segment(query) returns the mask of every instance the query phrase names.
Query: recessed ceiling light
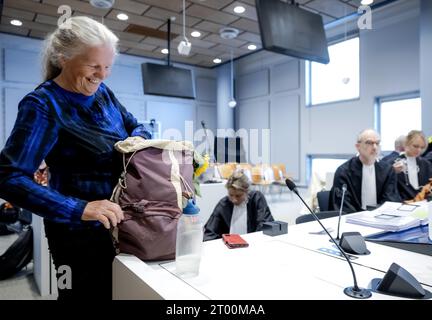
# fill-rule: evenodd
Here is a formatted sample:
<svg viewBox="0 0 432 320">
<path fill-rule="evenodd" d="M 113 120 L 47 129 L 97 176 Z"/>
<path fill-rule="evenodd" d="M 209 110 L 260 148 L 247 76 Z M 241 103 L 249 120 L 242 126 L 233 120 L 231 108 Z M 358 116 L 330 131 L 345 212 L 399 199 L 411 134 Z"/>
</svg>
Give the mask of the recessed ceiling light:
<svg viewBox="0 0 432 320">
<path fill-rule="evenodd" d="M 240 6 L 236 6 L 233 10 L 234 12 L 240 14 L 244 13 L 246 9 L 244 8 L 246 7 Z"/>
<path fill-rule="evenodd" d="M 216 64 L 218 64 L 222 62 L 223 61 L 219 58 L 216 58 L 212 61 Z"/>
<path fill-rule="evenodd" d="M 201 36 L 201 33 L 198 31 L 193 31 L 192 33 L 191 31 L 191 36 L 197 38 Z"/>
<path fill-rule="evenodd" d="M 373 0 L 362 0 L 361 3 L 363 5 L 369 5 L 373 3 Z"/>
<path fill-rule="evenodd" d="M 166 54 L 170 53 L 169 52 L 168 49 L 165 48 L 161 50 L 161 53 Z"/>
<path fill-rule="evenodd" d="M 123 13 L 119 13 L 117 16 L 118 19 L 124 21 L 129 19 L 127 18 L 129 18 L 127 14 Z"/>
<path fill-rule="evenodd" d="M 257 49 L 257 46 L 255 44 L 251 44 L 247 46 L 248 50 L 251 50 L 252 51 Z"/>
<path fill-rule="evenodd" d="M 15 26 L 22 26 L 23 23 L 19 20 L 15 19 L 14 19 L 10 21 L 11 24 Z"/>
</svg>

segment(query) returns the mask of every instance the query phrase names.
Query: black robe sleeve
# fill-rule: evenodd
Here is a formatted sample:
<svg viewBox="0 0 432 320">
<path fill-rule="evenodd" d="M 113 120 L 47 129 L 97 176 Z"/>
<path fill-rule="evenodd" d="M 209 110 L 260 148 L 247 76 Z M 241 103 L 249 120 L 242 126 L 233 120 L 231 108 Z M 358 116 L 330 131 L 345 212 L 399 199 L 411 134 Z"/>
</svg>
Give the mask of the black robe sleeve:
<svg viewBox="0 0 432 320">
<path fill-rule="evenodd" d="M 380 205 L 387 201 L 397 202 L 401 202 L 402 200 L 399 194 L 397 186 L 397 179 L 396 174 L 391 164 L 387 163 L 379 163 L 376 165 L 377 193 L 377 201 L 379 205 Z"/>
<path fill-rule="evenodd" d="M 274 221 L 274 219 L 269 208 L 264 195 L 259 191 L 252 191 L 249 193 L 248 210 L 248 233 L 258 231 L 262 231 L 264 223 Z"/>
<path fill-rule="evenodd" d="M 382 158 L 381 161 L 387 162 L 388 163 L 392 165 L 393 165 L 394 161 L 400 156 L 399 152 L 394 151 L 392 152 L 388 155 Z"/>
<path fill-rule="evenodd" d="M 343 164 L 336 170 L 334 178 L 333 186 L 331 192 L 332 208 L 335 210 L 339 210 L 341 205 L 342 197 L 342 188 L 343 184 L 347 184 L 347 190 L 344 197 L 343 211 L 346 213 L 351 213 L 355 212 L 362 211 L 361 204 L 361 172 L 355 166 L 353 167 L 352 163 L 355 159 L 354 158 L 349 160 Z M 360 195 L 357 193 L 360 187 Z"/>
<path fill-rule="evenodd" d="M 432 151 L 424 154 L 423 159 L 427 160 L 428 161 L 432 164 Z M 428 144 L 431 145 L 432 145 L 432 144 Z"/>
<path fill-rule="evenodd" d="M 421 189 L 422 186 L 425 185 L 432 176 L 432 164 L 427 160 L 419 156 L 416 160 L 417 160 L 419 189 L 415 189 L 409 182 L 408 178 L 404 172 L 399 173 L 397 176 L 397 187 L 402 200 L 410 200 L 414 198 Z"/>
<path fill-rule="evenodd" d="M 229 201 L 228 197 L 224 197 L 219 201 L 204 227 L 204 241 L 212 240 L 216 239 L 221 238 L 223 233 L 229 233 L 233 207 L 232 203 Z"/>
</svg>

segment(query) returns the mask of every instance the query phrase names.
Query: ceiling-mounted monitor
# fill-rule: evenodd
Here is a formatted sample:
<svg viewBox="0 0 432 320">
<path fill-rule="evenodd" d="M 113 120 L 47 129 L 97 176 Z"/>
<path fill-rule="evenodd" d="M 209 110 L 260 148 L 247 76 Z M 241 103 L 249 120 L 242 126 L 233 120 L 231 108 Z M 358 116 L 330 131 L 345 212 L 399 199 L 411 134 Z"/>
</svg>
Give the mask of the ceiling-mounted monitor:
<svg viewBox="0 0 432 320">
<path fill-rule="evenodd" d="M 167 65 L 150 63 L 142 63 L 142 74 L 143 78 L 144 94 L 177 97 L 192 99 L 195 99 L 192 72 L 190 69 L 185 69 Z"/>
<path fill-rule="evenodd" d="M 318 14 L 313 13 L 301 8 L 294 4 L 289 0 L 286 3 L 279 0 L 256 0 L 256 7 L 263 49 L 299 58 L 326 64 L 329 62 L 329 58 L 327 41 L 324 29 L 322 17 Z"/>
</svg>

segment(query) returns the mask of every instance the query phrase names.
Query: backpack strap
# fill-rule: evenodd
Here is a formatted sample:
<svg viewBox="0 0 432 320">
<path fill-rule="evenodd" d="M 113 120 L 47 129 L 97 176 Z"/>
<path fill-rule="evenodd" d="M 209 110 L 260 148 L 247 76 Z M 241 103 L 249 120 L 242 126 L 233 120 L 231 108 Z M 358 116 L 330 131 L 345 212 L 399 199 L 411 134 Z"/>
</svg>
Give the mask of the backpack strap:
<svg viewBox="0 0 432 320">
<path fill-rule="evenodd" d="M 117 226 L 115 227 L 111 227 L 110 231 L 111 239 L 112 240 L 116 255 L 120 254 L 120 245 L 118 235 L 119 230 Z"/>
<path fill-rule="evenodd" d="M 135 155 L 138 150 L 135 150 L 130 157 L 126 164 L 126 155 L 127 154 L 123 153 L 123 170 L 118 180 L 118 182 L 114 189 L 112 194 L 110 200 L 116 203 L 119 203 L 119 198 L 122 190 L 127 189 L 127 182 L 126 180 L 127 168 L 134 155 Z"/>
<path fill-rule="evenodd" d="M 180 209 L 184 208 L 183 207 L 182 194 L 181 178 L 180 171 L 180 166 L 178 161 L 174 154 L 174 150 L 165 150 L 168 151 L 168 155 L 171 162 L 171 175 L 170 179 L 173 186 L 176 192 L 177 200 L 177 204 Z"/>
<path fill-rule="evenodd" d="M 127 167 L 129 164 L 132 158 L 138 150 L 135 150 L 132 154 L 131 156 L 126 163 L 126 155 L 127 154 L 123 153 L 123 171 L 121 174 L 110 198 L 110 201 L 114 202 L 118 204 L 119 202 L 119 198 L 122 191 L 127 188 L 126 173 Z M 118 235 L 118 228 L 117 226 L 115 227 L 111 227 L 110 231 L 113 244 L 117 255 L 120 253 L 120 249 Z"/>
</svg>

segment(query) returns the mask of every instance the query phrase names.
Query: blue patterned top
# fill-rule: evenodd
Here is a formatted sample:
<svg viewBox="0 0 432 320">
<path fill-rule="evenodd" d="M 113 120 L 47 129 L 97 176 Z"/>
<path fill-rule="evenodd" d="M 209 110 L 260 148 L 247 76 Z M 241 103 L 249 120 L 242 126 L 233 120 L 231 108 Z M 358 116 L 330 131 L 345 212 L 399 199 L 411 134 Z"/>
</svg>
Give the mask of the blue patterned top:
<svg viewBox="0 0 432 320">
<path fill-rule="evenodd" d="M 80 220 L 84 209 L 88 201 L 109 199 L 121 171 L 120 157 L 113 148 L 115 143 L 130 136 L 141 136 L 151 139 L 151 134 L 122 106 L 108 87 L 102 84 L 94 95 L 87 96 L 65 90 L 49 79 L 23 98 L 19 104 L 16 122 L 3 150 L 0 155 L 0 197 L 16 205 L 27 209 L 49 220 L 74 225 L 98 224 L 98 222 L 85 222 Z M 33 175 L 44 158 L 50 170 L 49 188 L 38 185 L 33 180 Z"/>
</svg>

